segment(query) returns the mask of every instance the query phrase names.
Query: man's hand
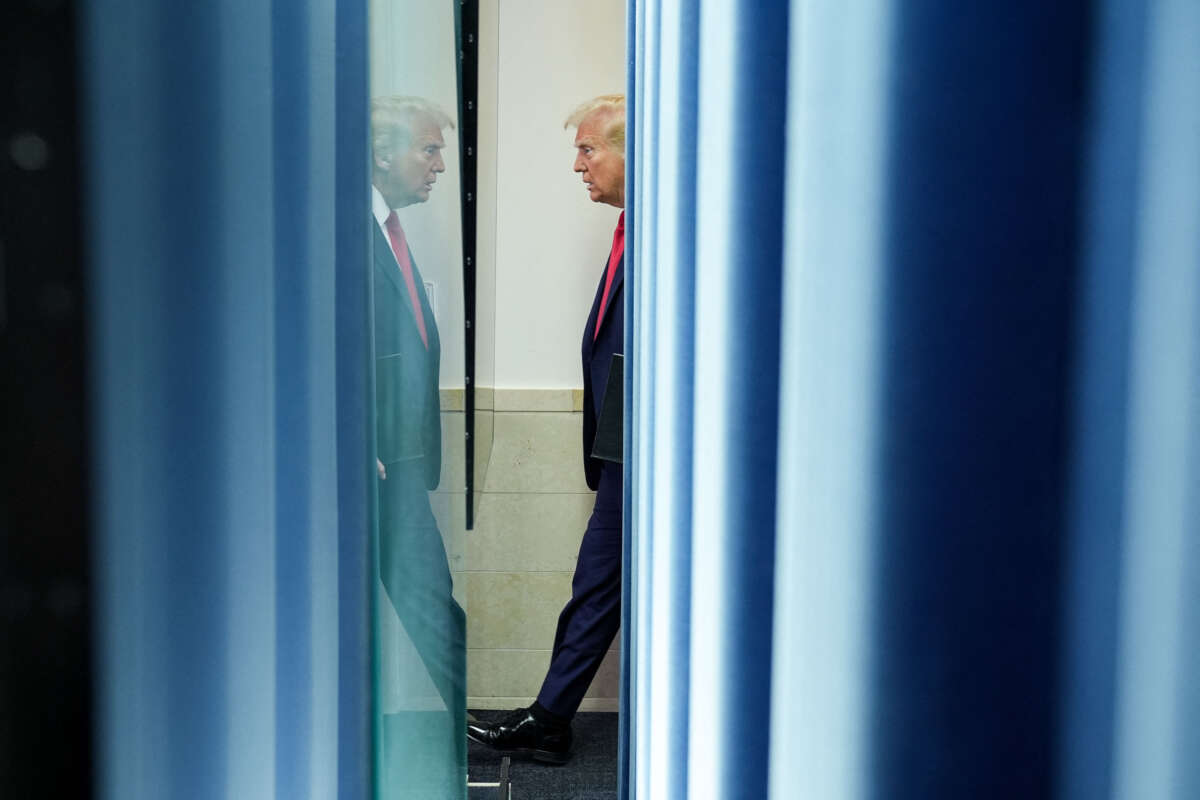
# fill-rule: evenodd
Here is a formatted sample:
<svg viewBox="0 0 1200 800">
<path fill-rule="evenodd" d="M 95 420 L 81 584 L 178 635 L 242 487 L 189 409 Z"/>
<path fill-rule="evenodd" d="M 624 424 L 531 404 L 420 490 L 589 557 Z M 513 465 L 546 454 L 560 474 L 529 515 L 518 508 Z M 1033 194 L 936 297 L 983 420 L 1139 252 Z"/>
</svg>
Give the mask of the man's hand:
<svg viewBox="0 0 1200 800">
<path fill-rule="evenodd" d="M 378 475 L 381 480 L 386 480 L 387 476 L 386 473 L 386 469 L 383 463 L 377 458 L 377 469 Z"/>
</svg>

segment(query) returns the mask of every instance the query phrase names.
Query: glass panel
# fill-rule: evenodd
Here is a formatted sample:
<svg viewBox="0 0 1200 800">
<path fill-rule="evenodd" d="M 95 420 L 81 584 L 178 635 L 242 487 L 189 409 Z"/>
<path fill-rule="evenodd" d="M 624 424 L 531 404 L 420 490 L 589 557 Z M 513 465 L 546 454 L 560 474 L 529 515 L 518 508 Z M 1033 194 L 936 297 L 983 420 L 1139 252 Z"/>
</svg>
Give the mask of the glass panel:
<svg viewBox="0 0 1200 800">
<path fill-rule="evenodd" d="M 453 0 L 371 0 L 372 175 L 375 403 L 377 467 L 379 585 L 376 619 L 376 796 L 380 798 L 466 798 L 465 617 L 459 600 L 466 498 L 463 398 L 465 368 L 459 147 L 457 136 L 458 83 Z"/>
<path fill-rule="evenodd" d="M 478 128 L 476 181 L 477 197 L 485 199 L 477 206 L 476 235 L 477 264 L 474 319 L 470 321 L 475 334 L 475 437 L 473 500 L 476 521 L 479 517 L 480 502 L 485 488 L 492 453 L 496 350 L 496 259 L 497 135 L 498 29 L 499 11 L 496 3 L 478 3 L 477 20 L 478 62 L 477 97 L 480 124 Z"/>
</svg>

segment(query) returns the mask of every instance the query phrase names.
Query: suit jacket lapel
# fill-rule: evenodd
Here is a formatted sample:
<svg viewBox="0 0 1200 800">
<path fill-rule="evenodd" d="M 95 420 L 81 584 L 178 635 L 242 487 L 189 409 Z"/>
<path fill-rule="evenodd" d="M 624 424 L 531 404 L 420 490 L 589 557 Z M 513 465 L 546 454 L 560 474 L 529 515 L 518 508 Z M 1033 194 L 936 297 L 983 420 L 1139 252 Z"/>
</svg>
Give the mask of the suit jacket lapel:
<svg viewBox="0 0 1200 800">
<path fill-rule="evenodd" d="M 601 330 L 613 313 L 614 299 L 618 294 L 623 283 L 623 276 L 624 254 L 621 258 L 618 262 L 611 286 L 608 293 L 607 298 L 604 302 L 604 309 L 603 316 L 598 323 Z M 593 334 L 598 329 L 593 327 Z M 601 291 L 603 291 L 603 282 L 601 285 Z"/>
<path fill-rule="evenodd" d="M 407 289 L 404 287 L 398 264 L 397 264 L 389 242 L 377 225 L 374 225 L 375 251 L 374 256 L 375 264 L 398 291 L 402 292 L 402 296 L 407 297 Z"/>
</svg>

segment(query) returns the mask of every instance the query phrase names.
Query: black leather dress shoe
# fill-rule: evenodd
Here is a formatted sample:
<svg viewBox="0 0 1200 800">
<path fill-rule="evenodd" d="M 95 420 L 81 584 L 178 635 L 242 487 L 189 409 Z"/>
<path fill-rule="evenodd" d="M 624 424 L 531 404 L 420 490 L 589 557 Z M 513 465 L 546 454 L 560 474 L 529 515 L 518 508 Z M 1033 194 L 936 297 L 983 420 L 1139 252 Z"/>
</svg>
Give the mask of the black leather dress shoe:
<svg viewBox="0 0 1200 800">
<path fill-rule="evenodd" d="M 522 708 L 511 712 L 498 722 L 469 722 L 467 726 L 468 739 L 492 748 L 505 755 L 529 756 L 537 761 L 558 765 L 566 763 L 571 755 L 572 732 L 570 725 L 560 726 L 540 722 L 528 708 Z"/>
</svg>

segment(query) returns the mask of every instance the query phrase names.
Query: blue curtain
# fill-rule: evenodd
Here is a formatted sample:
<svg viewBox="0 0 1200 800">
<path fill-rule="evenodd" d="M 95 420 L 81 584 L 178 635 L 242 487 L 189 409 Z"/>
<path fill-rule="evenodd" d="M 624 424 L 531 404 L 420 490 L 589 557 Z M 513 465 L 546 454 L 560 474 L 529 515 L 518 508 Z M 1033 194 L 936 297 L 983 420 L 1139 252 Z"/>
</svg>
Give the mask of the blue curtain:
<svg viewBox="0 0 1200 800">
<path fill-rule="evenodd" d="M 1200 790 L 1197 653 L 1200 649 L 1200 407 L 1200 7 L 1184 0 L 963 3 L 891 0 L 698 3 L 644 0 L 632 4 L 634 60 L 632 378 L 630 694 L 630 796 L 770 798 L 949 797 L 1194 798 Z"/>
<path fill-rule="evenodd" d="M 364 3 L 312 0 L 283 4 L 96 1 L 85 5 L 83 20 L 89 268 L 91 273 L 96 497 L 98 795 L 105 798 L 366 797 L 370 788 L 369 522 L 367 216 L 366 8 Z"/>
<path fill-rule="evenodd" d="M 694 263 L 695 243 L 694 207 L 696 174 L 693 169 L 679 169 L 664 192 L 650 177 L 658 173 L 658 164 L 696 164 L 696 48 L 685 46 L 699 35 L 699 11 L 677 3 L 645 8 L 642 26 L 644 40 L 657 43 L 640 73 L 643 83 L 635 92 L 648 116 L 633 123 L 639 134 L 634 174 L 635 208 L 649 208 L 644 227 L 636 228 L 637 256 L 633 263 L 656 265 L 633 273 L 637 286 L 636 330 L 627 340 L 648 342 L 636 364 L 634 394 L 640 413 L 632 436 L 637 457 L 631 466 L 648 479 L 635 485 L 638 514 L 633 523 L 647 534 L 637 539 L 639 609 L 636 644 L 630 650 L 655 657 L 641 661 L 645 667 L 636 672 L 637 714 L 635 720 L 639 732 L 635 762 L 646 766 L 636 775 L 638 794 L 668 799 L 685 780 L 688 747 L 689 631 L 686 621 L 663 612 L 690 599 L 692 447 L 693 354 L 695 283 L 693 272 L 677 265 Z M 660 313 L 666 318 L 677 308 L 679 325 L 656 325 Z M 653 414 L 657 403 L 672 411 L 658 418 Z"/>
<path fill-rule="evenodd" d="M 787 3 L 709 3 L 636 3 L 634 136 L 632 158 L 634 252 L 632 425 L 631 496 L 632 583 L 630 785 L 631 796 L 762 798 L 766 792 L 773 569 L 783 195 L 783 170 L 756 168 L 768 154 L 782 155 L 786 103 L 760 100 L 786 96 Z"/>
</svg>

